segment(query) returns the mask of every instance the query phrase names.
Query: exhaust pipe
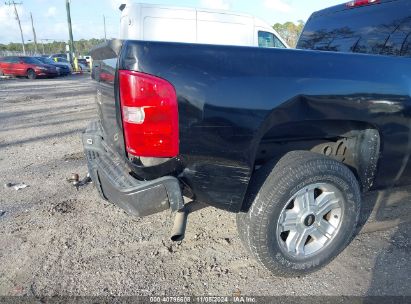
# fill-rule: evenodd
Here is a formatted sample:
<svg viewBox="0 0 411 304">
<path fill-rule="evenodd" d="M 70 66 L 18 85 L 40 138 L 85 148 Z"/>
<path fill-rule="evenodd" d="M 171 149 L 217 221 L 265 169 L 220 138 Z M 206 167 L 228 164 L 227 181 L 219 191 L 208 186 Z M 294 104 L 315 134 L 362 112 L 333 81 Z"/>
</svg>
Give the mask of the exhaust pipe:
<svg viewBox="0 0 411 304">
<path fill-rule="evenodd" d="M 175 242 L 181 241 L 184 239 L 188 215 L 189 211 L 187 207 L 183 207 L 182 209 L 178 210 L 176 214 L 172 231 L 171 236 L 171 240 Z"/>
</svg>

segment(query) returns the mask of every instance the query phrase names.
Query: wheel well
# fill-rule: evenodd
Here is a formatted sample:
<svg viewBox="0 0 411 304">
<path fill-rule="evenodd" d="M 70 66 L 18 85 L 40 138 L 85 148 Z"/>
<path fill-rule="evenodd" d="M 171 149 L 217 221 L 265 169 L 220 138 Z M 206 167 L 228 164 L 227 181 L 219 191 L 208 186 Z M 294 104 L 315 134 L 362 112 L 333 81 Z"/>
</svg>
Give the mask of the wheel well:
<svg viewBox="0 0 411 304">
<path fill-rule="evenodd" d="M 380 151 L 380 136 L 378 130 L 373 126 L 364 122 L 350 121 L 305 121 L 276 126 L 270 129 L 262 138 L 256 152 L 255 165 L 255 170 L 259 169 L 266 163 L 270 161 L 277 161 L 288 152 L 298 150 L 310 151 L 326 155 L 343 163 L 349 167 L 356 176 L 363 191 L 369 190 L 373 183 Z"/>
</svg>

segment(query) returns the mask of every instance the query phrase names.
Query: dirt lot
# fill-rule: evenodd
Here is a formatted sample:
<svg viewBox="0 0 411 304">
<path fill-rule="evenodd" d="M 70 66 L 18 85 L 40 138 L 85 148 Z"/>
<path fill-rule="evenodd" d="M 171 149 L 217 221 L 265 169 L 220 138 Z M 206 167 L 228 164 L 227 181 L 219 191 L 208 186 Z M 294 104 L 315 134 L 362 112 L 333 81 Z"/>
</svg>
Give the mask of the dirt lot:
<svg viewBox="0 0 411 304">
<path fill-rule="evenodd" d="M 186 238 L 181 244 L 171 243 L 169 237 L 173 218 L 169 212 L 141 219 L 128 216 L 118 208 L 100 200 L 92 184 L 77 191 L 65 180 L 74 172 L 86 175 L 86 167 L 81 145 L 80 136 L 88 121 L 94 118 L 94 100 L 91 82 L 87 76 L 71 76 L 53 80 L 0 80 L 0 295 L 207 295 L 230 295 L 237 289 L 248 295 L 411 295 L 411 188 L 369 194 L 365 199 L 364 218 L 376 207 L 361 232 L 341 255 L 321 271 L 305 277 L 286 279 L 272 276 L 246 254 L 237 235 L 235 224 L 235 215 L 211 208 L 204 209 L 190 215 Z M 8 183 L 25 182 L 29 187 L 18 191 L 2 186 Z"/>
</svg>

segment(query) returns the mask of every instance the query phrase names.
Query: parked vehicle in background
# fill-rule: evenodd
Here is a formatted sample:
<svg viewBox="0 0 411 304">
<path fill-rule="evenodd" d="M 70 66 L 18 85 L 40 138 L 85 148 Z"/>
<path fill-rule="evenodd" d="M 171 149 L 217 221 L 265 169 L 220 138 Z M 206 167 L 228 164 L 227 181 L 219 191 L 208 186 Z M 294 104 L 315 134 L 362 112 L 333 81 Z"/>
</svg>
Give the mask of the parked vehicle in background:
<svg viewBox="0 0 411 304">
<path fill-rule="evenodd" d="M 332 7 L 313 13 L 307 22 L 298 42 L 297 48 L 339 52 L 348 52 L 374 54 L 400 56 L 411 56 L 411 1 L 407 0 L 381 0 L 377 1 L 373 0 L 357 0 Z"/>
<path fill-rule="evenodd" d="M 51 57 L 54 55 L 47 57 L 49 58 L 55 62 L 66 66 L 68 69 L 69 67 L 70 72 L 74 71 L 73 70 L 73 68 L 71 64 L 66 58 L 58 57 Z"/>
<path fill-rule="evenodd" d="M 86 59 L 87 62 L 90 67 L 91 63 L 91 56 L 87 55 L 82 58 Z"/>
<path fill-rule="evenodd" d="M 286 48 L 287 44 L 285 42 L 273 28 L 264 22 L 250 15 L 228 11 L 177 7 L 135 3 L 129 3 L 120 5 L 121 14 L 120 29 L 120 39 L 178 42 L 224 45 L 252 46 L 267 47 Z"/>
<path fill-rule="evenodd" d="M 89 63 L 86 59 L 82 58 L 80 58 L 79 60 L 78 58 L 78 63 L 79 69 L 83 72 L 89 72 L 91 71 L 91 67 Z"/>
<path fill-rule="evenodd" d="M 58 54 L 53 54 L 49 56 L 48 57 L 52 59 L 57 58 L 63 58 L 67 60 L 68 57 L 67 54 L 63 53 L 56 53 Z"/>
<path fill-rule="evenodd" d="M 49 58 L 43 57 L 33 57 L 45 64 L 52 65 L 56 67 L 59 73 L 59 75 L 64 76 L 71 74 L 70 68 L 65 64 L 63 64 L 56 62 Z"/>
<path fill-rule="evenodd" d="M 89 66 L 89 64 L 86 59 L 82 58 L 79 58 L 78 61 L 78 63 L 80 63 L 85 66 Z"/>
<path fill-rule="evenodd" d="M 58 76 L 58 72 L 56 67 L 52 65 L 46 64 L 32 57 L 22 56 L 9 56 L 7 57 L 0 58 L 0 75 L 24 76 L 30 79 L 34 79 L 38 77 L 54 77 Z"/>
<path fill-rule="evenodd" d="M 85 72 L 90 72 L 90 66 L 89 68 L 88 64 L 84 64 L 83 62 L 78 62 L 78 69 L 79 67 L 80 71 Z"/>
</svg>

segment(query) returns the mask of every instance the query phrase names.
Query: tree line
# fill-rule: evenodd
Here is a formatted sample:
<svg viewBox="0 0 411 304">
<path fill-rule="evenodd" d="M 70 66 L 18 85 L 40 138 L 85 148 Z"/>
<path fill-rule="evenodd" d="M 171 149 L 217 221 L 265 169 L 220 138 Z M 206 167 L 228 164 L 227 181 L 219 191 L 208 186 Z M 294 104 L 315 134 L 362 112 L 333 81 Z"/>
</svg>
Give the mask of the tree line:
<svg viewBox="0 0 411 304">
<path fill-rule="evenodd" d="M 305 24 L 304 21 L 300 20 L 296 24 L 292 22 L 278 23 L 274 24 L 273 27 L 278 33 L 287 43 L 291 47 L 295 47 L 299 37 L 302 31 Z M 42 41 L 38 41 L 37 45 L 37 49 L 38 53 L 43 54 L 66 53 L 66 41 Z M 89 55 L 90 50 L 95 46 L 105 41 L 102 39 L 94 39 L 82 39 L 74 42 L 75 49 L 78 55 Z M 21 43 L 11 43 L 7 44 L 0 44 L 0 51 L 11 51 L 20 52 L 22 51 L 22 47 Z M 33 54 L 35 50 L 34 42 L 24 44 L 27 52 Z"/>
<path fill-rule="evenodd" d="M 305 21 L 299 20 L 296 24 L 292 22 L 286 22 L 282 24 L 280 23 L 275 23 L 273 27 L 282 38 L 286 41 L 289 46 L 294 48 L 296 45 L 300 35 L 305 25 Z"/>
<path fill-rule="evenodd" d="M 37 53 L 41 54 L 45 54 L 66 53 L 66 46 L 67 42 L 63 41 L 37 41 Z M 104 39 L 94 39 L 82 39 L 74 42 L 74 46 L 78 55 L 89 55 L 90 50 L 95 46 L 104 42 Z M 0 51 L 22 52 L 22 43 L 10 43 L 8 44 L 0 44 Z M 35 46 L 33 42 L 25 43 L 25 48 L 28 53 L 34 54 L 35 50 Z"/>
</svg>

